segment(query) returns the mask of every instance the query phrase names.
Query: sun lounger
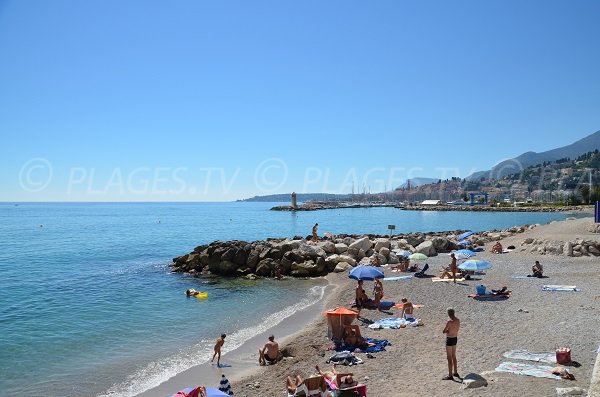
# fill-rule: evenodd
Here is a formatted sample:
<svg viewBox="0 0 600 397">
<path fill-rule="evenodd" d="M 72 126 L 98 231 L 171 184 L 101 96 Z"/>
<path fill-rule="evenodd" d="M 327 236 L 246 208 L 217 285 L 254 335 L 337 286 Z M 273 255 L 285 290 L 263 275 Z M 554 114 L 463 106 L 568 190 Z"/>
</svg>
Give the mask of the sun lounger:
<svg viewBox="0 0 600 397">
<path fill-rule="evenodd" d="M 550 366 L 537 365 L 533 365 L 524 363 L 503 362 L 494 370 L 497 372 L 505 372 L 521 375 L 559 380 L 561 379 L 561 377 L 553 374 L 554 367 Z"/>
<path fill-rule="evenodd" d="M 343 378 L 348 375 L 353 375 L 353 373 L 349 373 L 339 374 L 339 372 L 336 376 L 336 381 L 337 385 L 340 385 L 339 389 L 334 390 L 334 397 L 337 397 L 347 395 L 352 395 L 349 393 L 353 392 L 363 397 L 366 397 L 367 395 L 366 385 L 359 383 L 352 386 L 344 385 Z"/>
</svg>

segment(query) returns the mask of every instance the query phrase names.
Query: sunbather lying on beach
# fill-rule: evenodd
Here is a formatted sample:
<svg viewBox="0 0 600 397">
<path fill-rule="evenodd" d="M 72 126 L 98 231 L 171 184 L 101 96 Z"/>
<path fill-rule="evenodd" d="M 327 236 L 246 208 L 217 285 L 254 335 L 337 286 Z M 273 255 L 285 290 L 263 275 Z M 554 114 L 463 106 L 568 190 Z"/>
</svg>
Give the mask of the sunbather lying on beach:
<svg viewBox="0 0 600 397">
<path fill-rule="evenodd" d="M 302 384 L 303 380 L 299 375 L 295 375 L 297 376 L 293 380 L 289 375 L 287 378 L 287 389 L 289 394 L 295 394 L 297 388 Z"/>
<path fill-rule="evenodd" d="M 491 290 L 493 295 L 507 295 L 511 293 L 511 291 L 509 291 L 507 286 L 503 286 L 500 290 L 495 290 L 493 289 Z"/>
<path fill-rule="evenodd" d="M 334 364 L 331 371 L 327 372 L 323 372 L 317 364 L 315 368 L 321 376 L 325 378 L 328 384 L 334 388 L 336 387 L 341 390 L 350 388 L 354 387 L 359 383 L 354 380 L 352 373 L 342 374 L 338 373 Z"/>
</svg>

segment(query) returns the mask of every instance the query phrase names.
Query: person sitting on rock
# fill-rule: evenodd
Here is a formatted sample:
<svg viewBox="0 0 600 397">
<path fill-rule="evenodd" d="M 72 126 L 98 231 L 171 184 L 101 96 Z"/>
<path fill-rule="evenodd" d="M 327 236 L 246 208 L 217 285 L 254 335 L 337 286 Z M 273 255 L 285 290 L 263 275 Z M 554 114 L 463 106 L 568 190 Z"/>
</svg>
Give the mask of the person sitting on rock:
<svg viewBox="0 0 600 397">
<path fill-rule="evenodd" d="M 379 256 L 377 253 L 374 253 L 370 261 L 369 266 L 379 267 L 381 263 Z"/>
<path fill-rule="evenodd" d="M 539 261 L 535 261 L 535 263 L 532 268 L 532 277 L 536 277 L 541 278 L 543 277 L 543 268 Z"/>
<path fill-rule="evenodd" d="M 503 252 L 503 248 L 500 242 L 496 242 L 493 247 L 492 246 L 491 252 L 497 254 L 502 254 Z"/>
</svg>

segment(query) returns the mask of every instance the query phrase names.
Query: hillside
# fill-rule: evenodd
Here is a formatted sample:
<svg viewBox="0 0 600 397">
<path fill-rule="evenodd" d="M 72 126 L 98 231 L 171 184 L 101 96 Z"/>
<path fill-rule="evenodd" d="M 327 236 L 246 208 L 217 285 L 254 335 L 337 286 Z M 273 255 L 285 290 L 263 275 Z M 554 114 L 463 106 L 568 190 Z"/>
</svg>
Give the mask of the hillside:
<svg viewBox="0 0 600 397">
<path fill-rule="evenodd" d="M 600 130 L 594 133 L 569 145 L 562 147 L 539 153 L 533 152 L 526 152 L 513 159 L 506 160 L 497 164 L 490 171 L 481 171 L 474 173 L 466 178 L 468 181 L 480 180 L 481 178 L 488 179 L 500 179 L 508 175 L 517 173 L 530 166 L 547 162 L 552 162 L 564 158 L 569 158 L 574 159 L 586 153 L 600 148 Z"/>
</svg>

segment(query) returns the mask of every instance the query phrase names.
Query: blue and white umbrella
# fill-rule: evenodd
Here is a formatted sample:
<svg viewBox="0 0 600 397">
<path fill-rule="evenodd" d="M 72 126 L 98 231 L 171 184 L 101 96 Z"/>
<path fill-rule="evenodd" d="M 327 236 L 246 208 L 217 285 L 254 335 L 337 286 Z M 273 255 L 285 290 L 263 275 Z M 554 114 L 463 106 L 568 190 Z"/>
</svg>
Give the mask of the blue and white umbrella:
<svg viewBox="0 0 600 397">
<path fill-rule="evenodd" d="M 233 396 L 234 394 L 231 388 L 230 381 L 226 378 L 225 374 L 222 374 L 222 377 L 220 381 L 219 390 L 224 393 L 230 396 Z"/>
<path fill-rule="evenodd" d="M 473 231 L 468 231 L 464 233 L 463 233 L 456 238 L 459 240 L 463 240 L 472 235 L 475 234 Z"/>
<path fill-rule="evenodd" d="M 490 263 L 482 260 L 476 259 L 469 259 L 464 262 L 457 267 L 462 270 L 475 271 L 490 269 L 493 266 Z"/>
<path fill-rule="evenodd" d="M 408 257 L 413 253 L 407 250 L 395 250 L 393 251 L 397 256 Z"/>
<path fill-rule="evenodd" d="M 466 240 L 462 240 L 458 242 L 458 246 L 459 245 L 465 246 L 472 245 L 472 242 L 468 240 L 464 239 Z"/>
<path fill-rule="evenodd" d="M 368 280 L 372 281 L 376 279 L 382 279 L 385 277 L 384 273 L 380 270 L 372 266 L 367 266 L 361 265 L 357 266 L 350 270 L 349 277 L 356 280 Z"/>
<path fill-rule="evenodd" d="M 460 250 L 454 251 L 455 257 L 458 259 L 468 259 L 477 255 L 476 253 L 470 250 L 466 249 L 464 249 Z"/>
</svg>

